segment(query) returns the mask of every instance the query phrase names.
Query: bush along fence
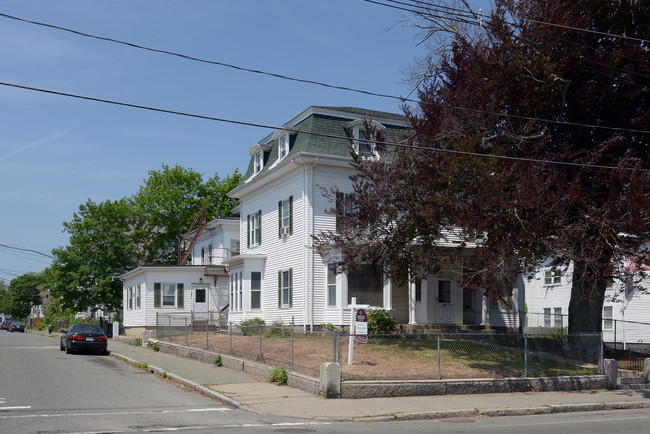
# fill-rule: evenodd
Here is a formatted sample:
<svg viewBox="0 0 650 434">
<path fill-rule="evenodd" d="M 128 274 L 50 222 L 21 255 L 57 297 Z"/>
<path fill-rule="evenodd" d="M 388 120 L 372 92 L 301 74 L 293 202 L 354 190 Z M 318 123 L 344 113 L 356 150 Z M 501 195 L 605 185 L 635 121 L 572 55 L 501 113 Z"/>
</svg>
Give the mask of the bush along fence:
<svg viewBox="0 0 650 434">
<path fill-rule="evenodd" d="M 342 332 L 333 327 L 310 332 L 297 327 L 289 327 L 277 324 L 267 325 L 253 319 L 238 325 L 231 323 L 192 326 L 190 319 L 166 317 L 160 319 L 157 329 L 157 339 L 276 366 L 283 366 L 290 370 L 317 377 L 323 362 L 339 362 L 342 380 L 430 380 L 476 378 L 517 378 L 603 374 L 603 343 L 601 334 L 558 335 L 554 334 L 457 333 L 400 334 L 367 335 L 367 343 L 354 342 L 357 336 Z M 353 340 L 353 351 L 350 355 L 350 340 Z"/>
</svg>

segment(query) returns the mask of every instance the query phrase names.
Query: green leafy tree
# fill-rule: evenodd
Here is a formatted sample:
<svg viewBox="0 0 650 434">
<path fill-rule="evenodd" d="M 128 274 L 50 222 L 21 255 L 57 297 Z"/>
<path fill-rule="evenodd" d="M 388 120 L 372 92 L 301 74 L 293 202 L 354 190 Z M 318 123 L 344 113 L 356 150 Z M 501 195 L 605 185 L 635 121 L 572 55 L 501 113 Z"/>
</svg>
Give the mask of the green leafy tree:
<svg viewBox="0 0 650 434">
<path fill-rule="evenodd" d="M 230 216 L 233 205 L 226 194 L 239 183 L 242 177 L 236 169 L 233 174 L 221 179 L 216 175 L 204 182 L 201 174 L 191 169 L 187 169 L 177 165 L 173 167 L 164 164 L 161 171 L 150 171 L 149 176 L 133 199 L 135 205 L 145 217 L 149 237 L 145 246 L 146 262 L 150 264 L 177 264 L 177 250 L 180 242 L 204 204 L 206 205 L 205 218 L 212 219 L 219 211 L 224 218 Z"/>
<path fill-rule="evenodd" d="M 6 312 L 14 318 L 24 318 L 29 315 L 32 306 L 42 304 L 40 293 L 44 289 L 45 279 L 44 275 L 39 273 L 27 273 L 17 277 L 10 282 L 5 299 Z"/>
<path fill-rule="evenodd" d="M 171 264 L 177 262 L 177 246 L 204 203 L 206 203 L 206 217 L 220 212 L 224 218 L 231 215 L 232 204 L 226 194 L 240 182 L 241 176 L 237 171 L 221 180 L 217 175 L 203 182 L 202 175 L 193 170 L 163 165 L 162 171 L 151 171 L 138 193 L 132 197 L 114 201 L 108 200 L 102 203 L 96 203 L 90 199 L 80 206 L 70 222 L 63 222 L 64 229 L 70 236 L 68 245 L 53 250 L 55 259 L 46 272 L 52 296 L 58 300 L 57 309 L 62 312 L 77 312 L 92 308 L 120 309 L 122 302 L 122 282 L 116 277 L 143 264 Z"/>
<path fill-rule="evenodd" d="M 137 209 L 129 200 L 107 201 L 98 204 L 90 199 L 81 205 L 71 221 L 64 223 L 64 231 L 70 234 L 68 246 L 53 249 L 55 259 L 46 272 L 52 296 L 59 299 L 61 308 L 75 311 L 83 311 L 89 308 L 104 307 L 113 311 L 121 306 L 121 282 L 115 277 L 141 264 L 143 253 L 143 242 L 140 238 L 142 216 L 137 213 Z"/>
</svg>

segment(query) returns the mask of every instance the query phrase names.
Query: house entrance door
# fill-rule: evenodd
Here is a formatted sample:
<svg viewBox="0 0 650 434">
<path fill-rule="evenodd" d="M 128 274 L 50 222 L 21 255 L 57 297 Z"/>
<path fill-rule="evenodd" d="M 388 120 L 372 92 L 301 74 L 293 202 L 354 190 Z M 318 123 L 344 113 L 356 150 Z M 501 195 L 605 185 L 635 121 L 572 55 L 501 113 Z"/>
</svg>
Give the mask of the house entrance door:
<svg viewBox="0 0 650 434">
<path fill-rule="evenodd" d="M 200 320 L 206 320 L 208 317 L 209 303 L 208 290 L 207 286 L 194 286 L 192 292 L 192 298 L 193 302 L 192 307 L 194 314 L 195 319 Z"/>
<path fill-rule="evenodd" d="M 455 324 L 455 286 L 453 280 L 439 279 L 437 283 L 435 298 L 435 324 Z"/>
</svg>

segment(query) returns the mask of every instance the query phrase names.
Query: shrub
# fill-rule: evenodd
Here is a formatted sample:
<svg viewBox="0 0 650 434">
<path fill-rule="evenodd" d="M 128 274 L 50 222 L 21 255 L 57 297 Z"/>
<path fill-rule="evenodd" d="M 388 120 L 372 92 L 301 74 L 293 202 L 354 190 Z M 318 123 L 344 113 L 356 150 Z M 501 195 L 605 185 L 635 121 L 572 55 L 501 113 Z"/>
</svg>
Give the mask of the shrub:
<svg viewBox="0 0 650 434">
<path fill-rule="evenodd" d="M 158 343 L 152 343 L 151 345 L 151 349 L 156 352 L 158 352 L 160 349 Z"/>
<path fill-rule="evenodd" d="M 137 337 L 134 340 L 134 346 L 136 347 L 140 347 L 141 345 L 141 338 Z"/>
<path fill-rule="evenodd" d="M 325 323 L 327 324 L 322 324 L 321 327 L 324 331 L 325 330 L 332 332 L 340 331 L 340 328 L 336 326 L 331 323 Z"/>
<path fill-rule="evenodd" d="M 168 374 L 164 371 L 162 371 L 160 375 L 161 375 L 162 378 L 168 378 Z"/>
<path fill-rule="evenodd" d="M 385 334 L 389 334 L 396 330 L 397 324 L 387 311 L 382 309 L 378 309 L 374 310 L 367 310 L 368 324 L 368 333 L 378 335 Z"/>
<path fill-rule="evenodd" d="M 290 336 L 290 331 L 285 329 L 286 328 L 282 322 L 279 321 L 275 321 L 264 336 L 269 337 L 283 337 Z"/>
<path fill-rule="evenodd" d="M 243 336 L 251 336 L 259 334 L 259 327 L 265 325 L 265 323 L 262 319 L 258 318 L 254 318 L 247 320 L 243 321 L 239 326 Z"/>
<path fill-rule="evenodd" d="M 286 385 L 288 380 L 287 368 L 282 366 L 278 367 L 271 370 L 269 378 L 271 382 L 275 382 L 279 384 L 280 385 Z"/>
<path fill-rule="evenodd" d="M 218 367 L 221 367 L 223 364 L 223 362 L 221 354 L 218 354 L 214 359 L 214 365 Z"/>
</svg>

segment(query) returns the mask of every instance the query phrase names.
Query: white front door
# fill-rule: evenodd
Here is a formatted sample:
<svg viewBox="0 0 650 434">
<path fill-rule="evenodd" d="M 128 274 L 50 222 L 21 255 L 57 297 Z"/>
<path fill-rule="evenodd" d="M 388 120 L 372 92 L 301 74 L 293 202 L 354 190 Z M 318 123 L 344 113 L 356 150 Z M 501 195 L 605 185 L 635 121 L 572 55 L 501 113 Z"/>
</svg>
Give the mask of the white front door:
<svg viewBox="0 0 650 434">
<path fill-rule="evenodd" d="M 438 279 L 435 291 L 435 324 L 455 324 L 455 285 L 453 280 L 449 279 Z"/>
<path fill-rule="evenodd" d="M 192 292 L 192 308 L 194 312 L 195 319 L 203 320 L 207 319 L 209 307 L 208 286 L 194 286 Z"/>
</svg>

